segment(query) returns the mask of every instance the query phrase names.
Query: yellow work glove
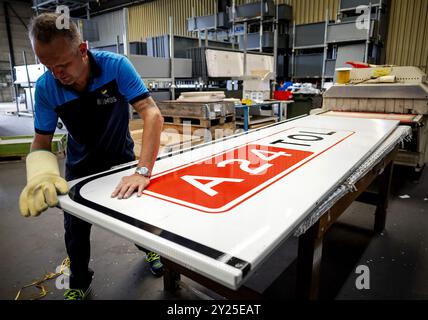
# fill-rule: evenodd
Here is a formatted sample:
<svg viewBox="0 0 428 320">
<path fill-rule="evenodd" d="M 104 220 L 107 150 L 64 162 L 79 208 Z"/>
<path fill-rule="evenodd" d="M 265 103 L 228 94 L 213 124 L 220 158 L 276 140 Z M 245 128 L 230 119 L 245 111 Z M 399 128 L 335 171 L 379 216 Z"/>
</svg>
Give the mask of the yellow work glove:
<svg viewBox="0 0 428 320">
<path fill-rule="evenodd" d="M 51 152 L 43 150 L 32 151 L 26 158 L 27 178 L 27 184 L 20 196 L 19 201 L 19 205 L 21 213 L 24 217 L 33 216 L 38 216 L 49 207 L 55 207 L 58 203 L 58 199 L 57 194 L 66 194 L 69 190 L 67 183 L 60 175 L 59 168 L 56 156 Z"/>
</svg>

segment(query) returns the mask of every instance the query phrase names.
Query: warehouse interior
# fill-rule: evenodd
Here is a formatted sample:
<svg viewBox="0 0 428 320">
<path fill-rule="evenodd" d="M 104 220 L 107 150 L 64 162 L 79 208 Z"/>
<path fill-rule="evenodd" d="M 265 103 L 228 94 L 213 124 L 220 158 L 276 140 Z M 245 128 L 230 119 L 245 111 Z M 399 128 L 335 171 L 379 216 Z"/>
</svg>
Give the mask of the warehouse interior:
<svg viewBox="0 0 428 320">
<path fill-rule="evenodd" d="M 65 244 L 64 213 L 92 224 L 89 267 L 95 271 L 86 300 L 224 300 L 228 299 L 311 300 L 428 300 L 428 173 L 426 167 L 428 153 L 428 0 L 57 0 L 0 0 L 0 139 L 0 300 L 62 300 L 69 287 L 70 264 Z M 145 86 L 141 101 L 151 99 L 163 118 L 156 142 L 152 142 L 154 123 L 134 102 L 136 96 L 120 83 L 118 74 L 101 73 L 117 81 L 120 102 L 125 100 L 126 138 L 132 142 L 131 152 L 136 160 L 131 163 L 118 154 L 108 169 L 92 170 L 68 180 L 68 192 L 58 192 L 58 202 L 35 214 L 23 213 L 22 192 L 30 185 L 32 172 L 40 173 L 45 164 L 42 159 L 29 166 L 38 135 L 51 135 L 49 155 L 56 159 L 60 177 L 66 177 L 78 138 L 62 108 L 71 101 L 52 103 L 58 115 L 52 132 L 43 128 L 40 95 L 57 102 L 62 96 L 43 86 L 48 75 L 56 87 L 84 100 L 88 91 L 73 91 L 39 60 L 29 36 L 31 18 L 54 11 L 73 22 L 88 50 L 91 68 L 104 56 L 129 62 L 131 73 Z M 118 183 L 121 172 L 139 175 L 150 180 L 138 204 L 136 195 L 117 203 L 96 193 Z M 136 244 L 159 254 L 164 276 L 155 276 L 148 257 Z M 104 118 L 91 110 L 87 119 L 74 118 L 75 126 L 92 126 L 96 132 Z M 133 171 L 147 159 L 148 143 L 159 146 L 148 174 Z M 223 189 L 224 185 L 246 181 L 240 170 L 250 174 L 246 187 Z M 97 106 L 118 101 L 102 91 Z M 215 167 L 209 161 L 220 155 L 227 158 Z M 242 147 L 251 155 L 236 159 Z M 254 154 L 266 170 L 255 167 Z"/>
</svg>

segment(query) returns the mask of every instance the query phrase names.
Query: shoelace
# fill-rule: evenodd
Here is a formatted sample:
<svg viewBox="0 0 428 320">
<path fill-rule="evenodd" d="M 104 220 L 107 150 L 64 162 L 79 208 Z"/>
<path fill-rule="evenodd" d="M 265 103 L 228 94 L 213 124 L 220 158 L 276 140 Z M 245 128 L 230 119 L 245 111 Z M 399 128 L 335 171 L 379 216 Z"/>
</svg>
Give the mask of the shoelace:
<svg viewBox="0 0 428 320">
<path fill-rule="evenodd" d="M 159 255 L 153 252 L 149 252 L 148 254 L 147 252 L 147 256 L 146 258 L 147 262 L 152 262 L 159 259 L 160 257 Z"/>
<path fill-rule="evenodd" d="M 65 292 L 64 296 L 70 300 L 77 300 L 84 297 L 84 292 L 82 290 L 76 289 L 70 289 Z"/>
</svg>

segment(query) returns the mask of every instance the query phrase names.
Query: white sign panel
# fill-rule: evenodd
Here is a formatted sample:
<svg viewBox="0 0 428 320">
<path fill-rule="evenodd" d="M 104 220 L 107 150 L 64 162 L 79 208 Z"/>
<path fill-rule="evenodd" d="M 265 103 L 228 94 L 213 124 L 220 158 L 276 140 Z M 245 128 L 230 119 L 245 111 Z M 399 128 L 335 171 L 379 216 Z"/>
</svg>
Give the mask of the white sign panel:
<svg viewBox="0 0 428 320">
<path fill-rule="evenodd" d="M 316 206 L 319 201 L 346 179 L 389 135 L 398 126 L 398 121 L 340 118 L 323 116 L 311 116 L 251 132 L 221 142 L 203 146 L 191 151 L 160 159 L 156 163 L 150 185 L 139 199 L 135 196 L 125 200 L 112 199 L 110 195 L 122 177 L 133 173 L 134 166 L 114 170 L 87 178 L 75 183 L 70 196 L 63 196 L 60 200 L 61 206 L 67 211 L 86 220 L 99 225 L 192 269 L 231 288 L 237 288 L 246 276 L 254 270 L 272 250 L 291 233 Z"/>
</svg>

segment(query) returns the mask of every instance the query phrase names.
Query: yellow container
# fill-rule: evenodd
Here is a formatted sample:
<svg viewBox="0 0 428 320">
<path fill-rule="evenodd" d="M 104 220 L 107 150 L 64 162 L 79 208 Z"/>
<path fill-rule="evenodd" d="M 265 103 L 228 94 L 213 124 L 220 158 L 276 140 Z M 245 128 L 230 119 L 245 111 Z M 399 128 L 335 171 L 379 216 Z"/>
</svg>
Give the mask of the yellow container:
<svg viewBox="0 0 428 320">
<path fill-rule="evenodd" d="M 336 70 L 337 78 L 336 82 L 339 84 L 346 84 L 350 82 L 350 75 L 352 68 L 337 68 Z"/>
</svg>

